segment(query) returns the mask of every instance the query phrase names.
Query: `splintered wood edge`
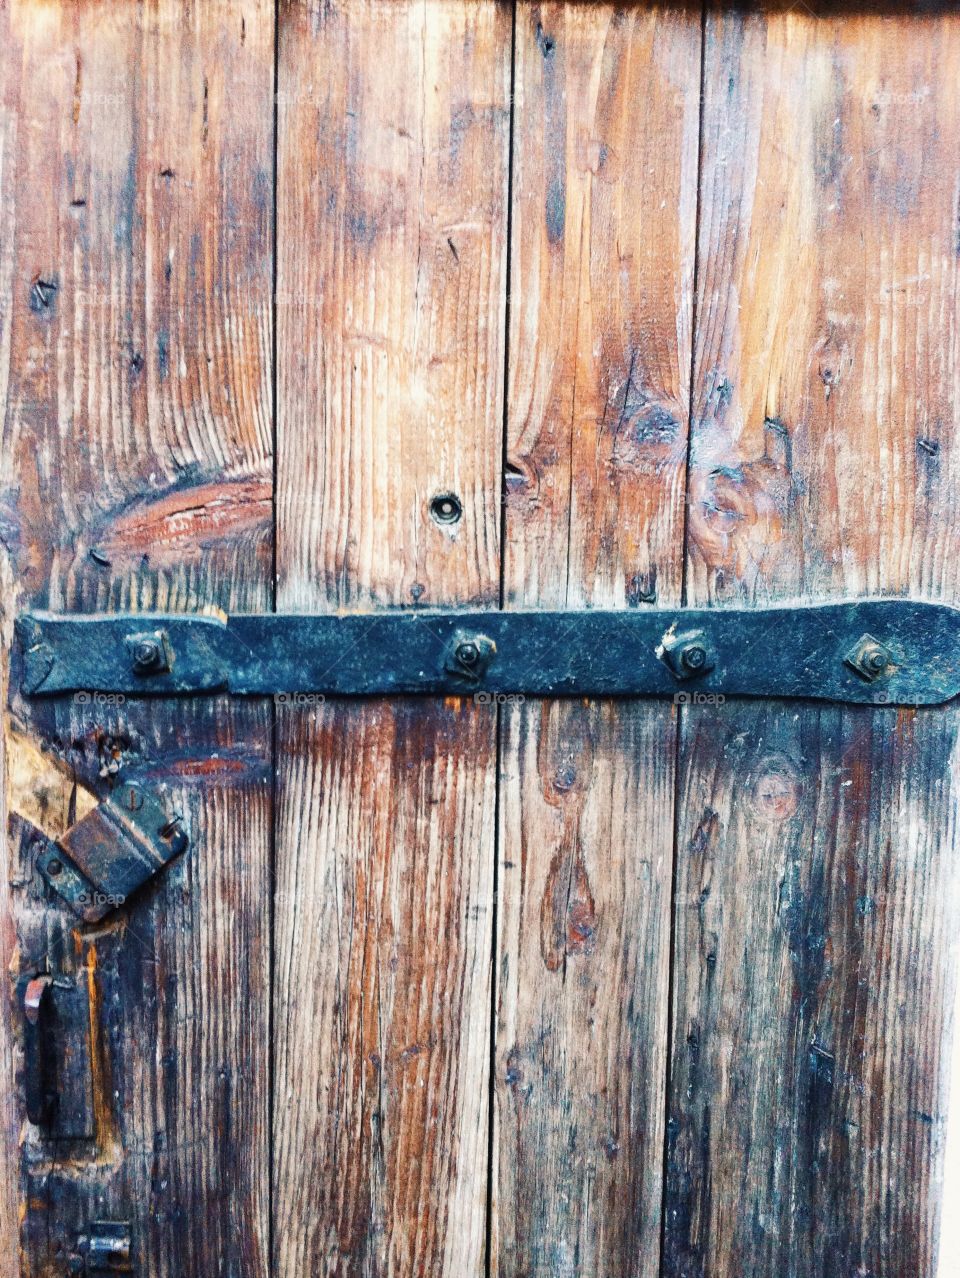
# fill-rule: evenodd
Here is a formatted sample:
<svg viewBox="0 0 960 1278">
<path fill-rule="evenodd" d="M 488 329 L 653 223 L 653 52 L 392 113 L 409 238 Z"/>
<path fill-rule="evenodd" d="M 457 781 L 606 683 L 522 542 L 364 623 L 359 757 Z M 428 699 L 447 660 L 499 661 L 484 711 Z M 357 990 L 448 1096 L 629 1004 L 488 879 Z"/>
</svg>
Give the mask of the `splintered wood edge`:
<svg viewBox="0 0 960 1278">
<path fill-rule="evenodd" d="M 99 800 L 89 789 L 79 783 L 73 773 L 62 761 L 42 750 L 35 740 L 23 733 L 8 714 L 5 727 L 6 767 L 6 794 L 8 814 L 15 814 L 52 839 L 60 837 L 72 825 L 98 806 Z M 71 819 L 71 804 L 75 804 L 73 819 Z"/>
</svg>

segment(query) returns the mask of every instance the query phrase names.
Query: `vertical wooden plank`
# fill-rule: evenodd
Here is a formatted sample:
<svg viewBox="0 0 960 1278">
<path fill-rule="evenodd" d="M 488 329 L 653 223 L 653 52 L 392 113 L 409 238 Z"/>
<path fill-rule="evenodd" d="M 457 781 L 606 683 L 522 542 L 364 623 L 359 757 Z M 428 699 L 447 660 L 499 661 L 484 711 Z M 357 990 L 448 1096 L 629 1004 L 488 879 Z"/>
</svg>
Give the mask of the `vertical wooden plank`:
<svg viewBox="0 0 960 1278">
<path fill-rule="evenodd" d="M 519 3 L 517 11 L 505 580 L 507 605 L 535 607 L 632 607 L 680 602 L 701 37 L 700 13 L 639 6 Z M 505 1275 L 656 1274 L 659 1258 L 675 736 L 673 706 L 560 701 L 507 707 L 501 773 L 493 1272 Z"/>
<path fill-rule="evenodd" d="M 955 982 L 954 1005 L 951 1025 L 952 1033 L 949 1048 L 944 1051 L 944 1071 L 947 1079 L 945 1086 L 947 1120 L 944 1135 L 942 1177 L 940 1184 L 941 1203 L 945 1205 L 955 1202 L 960 1191 L 960 1046 L 957 1031 L 960 1026 L 960 982 Z M 941 1210 L 936 1273 L 939 1278 L 949 1278 L 960 1266 L 960 1221 L 950 1210 Z M 960 934 L 953 932 L 953 962 L 960 962 Z"/>
<path fill-rule="evenodd" d="M 666 1268 L 669 1274 L 933 1273 L 945 1112 L 944 1055 L 956 978 L 950 958 L 960 903 L 956 869 L 957 711 L 883 710 L 872 710 L 736 704 L 688 713 L 682 734 Z M 707 25 L 689 548 L 690 603 L 797 597 L 816 599 L 882 592 L 956 601 L 958 453 L 953 426 L 959 384 L 956 331 L 960 107 L 948 86 L 960 72 L 960 24 L 955 15 L 727 11 L 717 4 Z"/>
<path fill-rule="evenodd" d="M 10 371 L 12 282 L 14 275 L 13 233 L 15 204 L 11 173 L 17 144 L 18 124 L 16 82 L 12 69 L 15 50 L 9 6 L 0 7 L 0 403 L 7 403 Z M 20 1109 L 13 1084 L 16 1046 L 10 1015 L 0 1015 L 0 1200 L 0 1275 L 4 1278 L 19 1278 L 18 1247 L 19 1150 L 18 1146 Z M 10 971 L 14 961 L 16 944 L 13 891 L 7 870 L 0 875 L 0 971 Z M 4 745 L 0 742 L 0 831 L 8 828 L 7 780 L 9 771 Z M 0 664 L 0 697 L 5 707 L 7 699 L 6 661 Z M 9 623 L 5 606 L 0 612 L 3 625 L 2 644 L 5 651 L 10 641 Z M 3 595 L 9 588 L 8 556 L 0 553 L 0 570 L 3 574 Z"/>
<path fill-rule="evenodd" d="M 278 583 L 280 607 L 310 610 L 465 603 L 496 607 L 499 588 L 499 516 L 509 121 L 510 10 L 494 0 L 347 0 L 322 6 L 288 3 L 281 12 L 278 204 Z M 495 712 L 466 701 L 279 706 L 275 1161 L 276 1273 L 294 1278 L 306 1273 L 478 1275 L 482 1267 L 487 1179 L 489 1022 L 495 779 Z M 460 520 L 437 523 L 430 502 L 445 494 L 460 502 Z"/>
<path fill-rule="evenodd" d="M 497 1050 L 496 1268 L 502 1274 L 656 1273 L 659 1261 L 663 1122 L 663 1081 L 666 1064 L 668 963 L 673 793 L 673 706 L 553 701 L 511 707 L 505 726 L 502 768 Z"/>
<path fill-rule="evenodd" d="M 18 0 L 3 7 L 2 309 L 0 356 L 4 394 L 2 486 L 4 638 L 19 606 L 72 610 L 270 608 L 272 437 L 270 412 L 273 6 L 263 3 L 57 4 Z M 17 1193 L 21 1203 L 19 1272 L 48 1275 L 82 1267 L 79 1241 L 96 1219 L 129 1221 L 136 1271 L 153 1276 L 266 1273 L 267 1248 L 270 770 L 269 705 L 220 702 L 108 703 L 92 698 L 42 707 L 24 704 L 14 689 L 8 724 L 7 782 L 37 745 L 85 787 L 101 795 L 128 778 L 165 790 L 189 826 L 193 847 L 160 880 L 97 927 L 70 927 L 70 914 L 42 886 L 33 866 L 32 821 L 55 833 L 71 821 L 76 786 L 35 793 L 37 811 L 10 810 L 3 954 L 14 974 L 49 967 L 86 973 L 93 1000 L 94 1139 L 55 1145 L 24 1120 L 18 1015 L 3 999 L 4 1040 L 18 1049 L 4 1084 L 7 1138 L 20 1127 Z M 16 1229 L 5 1223 L 4 1257 L 16 1257 Z"/>
</svg>

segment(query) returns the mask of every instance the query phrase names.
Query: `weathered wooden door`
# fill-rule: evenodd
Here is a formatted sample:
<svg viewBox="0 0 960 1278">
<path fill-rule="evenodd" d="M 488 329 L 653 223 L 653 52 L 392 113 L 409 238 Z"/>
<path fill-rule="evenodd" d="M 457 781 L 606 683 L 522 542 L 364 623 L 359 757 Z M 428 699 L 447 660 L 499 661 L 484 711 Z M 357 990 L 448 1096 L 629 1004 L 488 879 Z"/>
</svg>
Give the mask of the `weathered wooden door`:
<svg viewBox="0 0 960 1278">
<path fill-rule="evenodd" d="M 18 612 L 371 613 L 386 609 L 651 609 L 898 596 L 957 603 L 960 362 L 960 16 L 941 4 L 627 4 L 482 0 L 229 0 L 0 0 L 0 389 L 3 411 L 2 568 L 7 846 L 0 947 L 10 978 L 0 1034 L 0 1276 L 130 1271 L 153 1278 L 367 1275 L 529 1278 L 913 1278 L 936 1274 L 958 921 L 957 710 L 763 699 L 390 697 L 129 696 L 96 688 L 40 700 L 23 694 L 12 627 Z M 98 802 L 135 786 L 175 805 L 191 846 L 141 891 L 80 924 L 37 861 Z M 53 1051 L 59 1109 L 45 1110 L 37 1060 Z M 35 1036 L 44 998 L 59 1016 L 45 1047 Z"/>
</svg>

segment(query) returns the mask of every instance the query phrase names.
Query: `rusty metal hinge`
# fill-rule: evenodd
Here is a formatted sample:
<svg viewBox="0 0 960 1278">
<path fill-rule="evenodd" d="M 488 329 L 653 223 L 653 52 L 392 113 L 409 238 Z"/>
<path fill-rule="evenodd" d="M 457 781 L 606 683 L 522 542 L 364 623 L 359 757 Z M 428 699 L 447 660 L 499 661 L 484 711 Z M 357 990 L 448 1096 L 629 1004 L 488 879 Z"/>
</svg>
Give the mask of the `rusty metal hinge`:
<svg viewBox="0 0 960 1278">
<path fill-rule="evenodd" d="M 698 695 L 796 697 L 864 704 L 919 705 L 944 703 L 960 693 L 960 611 L 943 604 L 892 598 L 743 609 L 633 609 L 618 611 L 540 612 L 423 610 L 343 615 L 245 615 L 229 616 L 113 614 L 93 615 L 23 614 L 18 621 L 21 688 L 27 696 L 107 693 L 172 695 L 216 692 L 287 697 L 300 693 L 354 696 L 405 694 L 501 694 L 603 696 L 673 695 L 679 700 Z"/>
<path fill-rule="evenodd" d="M 87 971 L 76 973 L 45 972 L 22 976 L 17 984 L 17 998 L 23 1014 L 25 1107 L 30 1122 L 43 1130 L 45 1137 L 52 1140 L 77 1140 L 94 1138 L 93 1072 L 90 1003 Z"/>
<path fill-rule="evenodd" d="M 126 783 L 54 841 L 43 840 L 36 862 L 37 869 L 51 888 L 58 893 L 84 922 L 97 922 L 122 904 L 189 846 L 180 818 L 169 813 L 160 798 L 137 783 Z"/>
</svg>

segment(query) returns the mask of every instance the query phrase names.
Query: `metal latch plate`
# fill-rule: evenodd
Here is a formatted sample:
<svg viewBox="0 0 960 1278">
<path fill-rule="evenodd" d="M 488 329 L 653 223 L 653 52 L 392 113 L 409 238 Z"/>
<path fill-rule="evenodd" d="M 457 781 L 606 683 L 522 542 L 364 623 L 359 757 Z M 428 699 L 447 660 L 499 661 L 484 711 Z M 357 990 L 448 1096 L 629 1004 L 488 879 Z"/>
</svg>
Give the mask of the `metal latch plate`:
<svg viewBox="0 0 960 1278">
<path fill-rule="evenodd" d="M 187 837 L 178 821 L 170 817 L 159 798 L 139 785 L 126 784 L 70 828 L 54 843 L 45 843 L 37 858 L 37 868 L 47 883 L 87 922 L 97 922 L 123 902 L 187 848 Z"/>
</svg>

